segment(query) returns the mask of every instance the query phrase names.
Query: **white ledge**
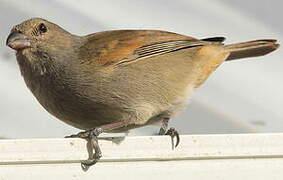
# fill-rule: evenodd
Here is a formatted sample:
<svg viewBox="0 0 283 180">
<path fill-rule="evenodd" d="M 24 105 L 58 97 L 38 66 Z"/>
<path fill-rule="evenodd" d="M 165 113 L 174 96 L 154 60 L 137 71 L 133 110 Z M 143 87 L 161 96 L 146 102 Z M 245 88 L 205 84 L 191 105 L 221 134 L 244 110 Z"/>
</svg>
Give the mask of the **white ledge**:
<svg viewBox="0 0 283 180">
<path fill-rule="evenodd" d="M 171 139 L 166 136 L 146 136 L 119 138 L 105 138 L 98 140 L 103 154 L 101 161 L 137 161 L 160 160 L 197 159 L 250 158 L 248 157 L 258 158 L 283 157 L 283 134 L 237 134 L 233 135 L 184 135 L 180 136 L 181 140 L 180 144 L 176 149 L 172 150 L 171 145 Z M 79 162 L 88 158 L 87 141 L 79 138 L 71 138 L 59 139 L 26 139 L 0 140 L 0 164 L 48 163 L 75 162 Z"/>
<path fill-rule="evenodd" d="M 227 172 L 227 179 L 235 179 L 229 175 L 234 171 L 235 162 L 241 162 L 236 160 L 241 160 L 244 167 L 251 162 L 250 167 L 257 167 L 252 163 L 256 160 L 264 160 L 255 162 L 257 166 L 262 163 L 261 168 L 255 169 L 267 174 L 268 172 L 277 168 L 283 169 L 283 134 L 238 134 L 234 135 L 182 135 L 180 145 L 174 150 L 171 149 L 171 142 L 170 137 L 164 136 L 146 136 L 136 137 L 116 138 L 100 139 L 99 142 L 103 157 L 92 169 L 101 169 L 93 172 L 98 177 L 100 172 L 107 172 L 111 170 L 119 180 L 119 172 L 123 178 L 123 173 L 113 167 L 125 168 L 125 170 L 133 170 L 133 178 L 141 166 L 149 173 L 148 178 L 153 172 L 155 167 L 161 169 L 168 162 L 171 167 L 180 167 L 180 170 L 160 170 L 169 180 L 170 174 L 179 171 L 188 177 L 194 178 L 199 177 L 197 173 L 189 173 L 191 168 L 198 172 L 194 164 L 197 162 L 199 170 L 208 172 L 207 177 L 213 178 L 209 172 L 217 167 L 221 171 L 227 168 L 220 177 L 226 177 L 224 172 Z M 62 171 L 77 175 L 83 173 L 80 167 L 80 161 L 88 159 L 87 143 L 85 140 L 77 138 L 69 138 L 67 139 L 28 139 L 0 140 L 0 176 L 7 177 L 13 176 L 9 168 L 18 169 L 18 173 L 22 172 L 22 177 L 31 178 L 24 168 L 27 167 L 34 169 L 39 168 L 41 173 L 51 169 L 53 173 L 57 171 Z M 282 170 L 276 174 L 276 177 L 283 177 Z M 273 166 L 266 162 L 277 162 L 281 161 Z M 137 179 L 145 177 L 134 177 Z M 62 168 L 58 170 L 58 165 Z M 103 174 L 103 178 L 108 175 Z M 74 167 L 71 171 L 70 167 Z M 261 177 L 265 177 L 262 173 Z M 245 175 L 243 170 L 242 175 Z"/>
</svg>

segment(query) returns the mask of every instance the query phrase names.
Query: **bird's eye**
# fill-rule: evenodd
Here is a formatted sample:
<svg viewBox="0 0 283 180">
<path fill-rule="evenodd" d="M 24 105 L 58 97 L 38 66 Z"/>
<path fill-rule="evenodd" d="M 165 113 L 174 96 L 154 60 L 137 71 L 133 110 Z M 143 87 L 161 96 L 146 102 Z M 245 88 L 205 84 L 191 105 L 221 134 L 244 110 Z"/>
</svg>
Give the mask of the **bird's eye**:
<svg viewBox="0 0 283 180">
<path fill-rule="evenodd" d="M 47 32 L 47 28 L 42 22 L 38 27 L 38 28 L 40 32 L 40 33 L 44 33 Z"/>
</svg>

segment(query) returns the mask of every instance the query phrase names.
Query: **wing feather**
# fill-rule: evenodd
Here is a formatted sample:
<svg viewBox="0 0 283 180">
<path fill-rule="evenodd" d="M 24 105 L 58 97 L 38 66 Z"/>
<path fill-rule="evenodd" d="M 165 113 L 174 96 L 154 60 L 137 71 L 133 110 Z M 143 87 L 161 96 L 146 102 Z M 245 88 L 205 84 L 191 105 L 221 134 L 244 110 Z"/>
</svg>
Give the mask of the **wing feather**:
<svg viewBox="0 0 283 180">
<path fill-rule="evenodd" d="M 102 65 L 116 65 L 141 59 L 144 59 L 148 57 L 160 55 L 165 53 L 169 53 L 175 51 L 186 48 L 190 48 L 207 44 L 216 43 L 220 43 L 222 42 L 208 41 L 212 39 L 200 40 L 187 36 L 165 31 L 149 30 L 118 30 L 114 31 L 108 31 L 96 33 L 89 35 L 85 36 L 86 43 L 80 49 L 82 62 L 88 61 L 95 62 Z"/>
</svg>

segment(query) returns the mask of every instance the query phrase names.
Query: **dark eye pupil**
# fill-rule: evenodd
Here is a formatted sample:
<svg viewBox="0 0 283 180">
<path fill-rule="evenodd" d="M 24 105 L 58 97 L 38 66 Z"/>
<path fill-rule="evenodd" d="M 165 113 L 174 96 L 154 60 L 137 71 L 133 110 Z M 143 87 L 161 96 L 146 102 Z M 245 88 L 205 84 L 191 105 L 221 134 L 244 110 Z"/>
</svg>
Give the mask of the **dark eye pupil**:
<svg viewBox="0 0 283 180">
<path fill-rule="evenodd" d="M 42 34 L 43 33 L 47 32 L 47 28 L 46 27 L 43 23 L 39 25 L 39 30 Z"/>
</svg>

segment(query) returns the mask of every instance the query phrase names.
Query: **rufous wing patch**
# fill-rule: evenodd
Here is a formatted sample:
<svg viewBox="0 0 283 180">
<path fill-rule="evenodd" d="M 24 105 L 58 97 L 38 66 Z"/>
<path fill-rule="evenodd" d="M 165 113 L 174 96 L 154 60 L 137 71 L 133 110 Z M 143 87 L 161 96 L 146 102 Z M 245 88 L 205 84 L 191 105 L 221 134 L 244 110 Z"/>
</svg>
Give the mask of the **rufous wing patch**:
<svg viewBox="0 0 283 180">
<path fill-rule="evenodd" d="M 187 36 L 181 35 L 174 33 L 164 31 L 150 30 L 119 30 L 115 31 L 107 31 L 93 34 L 86 36 L 89 43 L 86 46 L 94 48 L 90 50 L 93 51 L 93 57 L 95 58 L 100 57 L 97 59 L 93 59 L 99 61 L 98 64 L 109 64 L 114 63 L 127 58 L 134 54 L 134 53 L 138 48 L 149 45 L 154 44 L 171 41 L 177 41 L 184 40 L 188 41 L 197 40 L 197 39 Z"/>
</svg>

